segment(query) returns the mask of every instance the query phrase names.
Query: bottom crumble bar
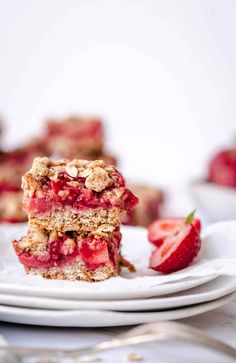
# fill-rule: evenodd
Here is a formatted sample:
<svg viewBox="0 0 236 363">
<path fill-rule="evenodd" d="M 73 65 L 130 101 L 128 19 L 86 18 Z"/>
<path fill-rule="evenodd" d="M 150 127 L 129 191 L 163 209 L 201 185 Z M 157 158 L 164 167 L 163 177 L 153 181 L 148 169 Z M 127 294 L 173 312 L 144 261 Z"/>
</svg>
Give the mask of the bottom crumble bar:
<svg viewBox="0 0 236 363">
<path fill-rule="evenodd" d="M 126 265 L 120 255 L 119 247 L 120 247 L 121 234 L 118 228 L 114 233 L 103 236 L 97 236 L 81 234 L 74 232 L 68 232 L 64 233 L 53 231 L 49 232 L 45 230 L 39 230 L 32 227 L 26 236 L 17 241 L 13 241 L 13 245 L 20 262 L 24 265 L 26 272 L 30 274 L 37 274 L 41 275 L 45 278 L 54 279 L 82 280 L 85 281 L 101 281 L 118 274 L 120 265 L 124 265 L 131 268 L 127 262 Z"/>
</svg>

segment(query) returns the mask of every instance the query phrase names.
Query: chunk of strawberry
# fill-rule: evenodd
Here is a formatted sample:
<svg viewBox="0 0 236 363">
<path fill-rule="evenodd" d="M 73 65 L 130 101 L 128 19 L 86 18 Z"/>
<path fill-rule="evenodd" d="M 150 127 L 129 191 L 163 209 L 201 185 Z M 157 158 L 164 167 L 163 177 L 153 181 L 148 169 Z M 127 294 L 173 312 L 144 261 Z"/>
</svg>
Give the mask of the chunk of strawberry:
<svg viewBox="0 0 236 363">
<path fill-rule="evenodd" d="M 150 268 L 151 268 L 162 273 L 169 273 L 180 270 L 187 267 L 193 260 L 198 253 L 200 249 L 201 243 L 200 235 L 194 226 L 190 223 L 191 224 L 183 224 L 179 229 L 177 233 L 166 238 L 161 246 L 152 253 L 150 260 Z"/>
<path fill-rule="evenodd" d="M 157 246 L 161 246 L 164 241 L 168 236 L 176 234 L 181 226 L 184 224 L 185 218 L 171 218 L 167 219 L 160 219 L 153 222 L 148 228 L 148 238 L 150 242 Z M 190 222 L 194 227 L 199 234 L 201 230 L 201 223 L 199 219 L 194 219 Z"/>
<path fill-rule="evenodd" d="M 81 242 L 82 243 L 79 249 L 79 253 L 85 262 L 87 266 L 91 269 L 98 267 L 99 265 L 103 265 L 109 262 L 110 258 L 109 257 L 108 246 L 107 241 L 97 238 L 88 238 Z"/>
</svg>

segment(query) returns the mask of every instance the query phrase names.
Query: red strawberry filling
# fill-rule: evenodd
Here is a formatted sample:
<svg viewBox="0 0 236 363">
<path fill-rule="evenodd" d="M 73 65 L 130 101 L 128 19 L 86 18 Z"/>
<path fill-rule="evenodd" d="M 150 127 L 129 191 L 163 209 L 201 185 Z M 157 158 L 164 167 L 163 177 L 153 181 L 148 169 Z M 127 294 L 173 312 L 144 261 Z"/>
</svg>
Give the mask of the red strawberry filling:
<svg viewBox="0 0 236 363">
<path fill-rule="evenodd" d="M 102 266 L 110 262 L 114 265 L 116 264 L 116 255 L 118 247 L 120 240 L 114 245 L 112 244 L 108 245 L 106 240 L 101 239 L 97 239 L 99 238 L 94 239 L 90 238 L 89 240 L 82 241 L 82 243 L 79 249 L 79 253 L 86 265 L 90 270 L 95 270 L 97 267 Z"/>
<path fill-rule="evenodd" d="M 37 254 L 27 251 L 21 250 L 18 246 L 18 241 L 13 242 L 20 261 L 24 266 L 34 268 L 48 268 L 65 265 L 78 258 L 79 256 L 89 270 L 94 270 L 111 262 L 114 266 L 117 262 L 117 251 L 118 251 L 121 238 L 120 232 L 112 241 L 108 241 L 102 238 L 96 237 L 86 237 L 83 239 L 72 239 L 65 235 L 56 239 L 49 241 L 46 246 L 45 253 L 41 254 Z"/>
<path fill-rule="evenodd" d="M 34 268 L 49 268 L 55 266 L 59 266 L 67 264 L 69 262 L 74 259 L 78 256 L 78 253 L 76 249 L 71 253 L 65 256 L 62 252 L 61 245 L 61 241 L 59 240 L 54 240 L 56 241 L 51 241 L 47 246 L 47 250 L 44 255 L 39 255 L 33 254 L 29 252 L 23 252 L 17 255 L 20 261 L 24 266 Z"/>
<path fill-rule="evenodd" d="M 48 179 L 44 183 L 40 192 L 40 198 L 35 191 L 31 197 L 24 197 L 23 205 L 26 212 L 32 214 L 44 213 L 54 208 L 69 206 L 74 209 L 81 210 L 89 208 L 100 208 L 107 209 L 113 207 L 119 207 L 123 208 L 127 211 L 131 210 L 137 202 L 138 199 L 126 188 L 124 187 L 125 183 L 123 177 L 116 173 L 113 178 L 114 183 L 112 187 L 107 188 L 101 192 L 96 192 L 85 187 L 85 178 L 80 178 L 74 179 L 65 173 L 60 173 L 57 180 L 55 181 Z M 115 188 L 124 188 L 124 191 L 121 197 L 117 197 L 115 193 Z M 71 184 L 69 182 L 77 182 L 76 187 Z M 109 195 L 106 191 L 110 191 Z"/>
</svg>

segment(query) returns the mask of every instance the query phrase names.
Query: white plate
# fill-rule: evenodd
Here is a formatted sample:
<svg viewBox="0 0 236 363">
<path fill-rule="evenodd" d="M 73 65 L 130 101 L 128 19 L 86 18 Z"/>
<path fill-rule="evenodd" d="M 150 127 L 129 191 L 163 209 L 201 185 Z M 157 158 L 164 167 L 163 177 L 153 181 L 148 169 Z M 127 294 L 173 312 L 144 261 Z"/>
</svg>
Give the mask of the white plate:
<svg viewBox="0 0 236 363">
<path fill-rule="evenodd" d="M 197 205 L 206 215 L 211 221 L 218 221 L 234 219 L 236 218 L 236 189 L 225 186 L 218 185 L 210 182 L 198 181 L 200 182 L 193 182 L 190 186 L 191 193 Z"/>
<path fill-rule="evenodd" d="M 189 290 L 164 297 L 144 299 L 128 300 L 108 300 L 104 301 L 80 300 L 73 300 L 49 298 L 45 298 L 26 296 L 14 295 L 0 294 L 0 304 L 11 306 L 28 308 L 62 310 L 101 310 L 124 311 L 138 311 L 161 310 L 182 307 L 214 300 L 236 291 L 236 277 L 221 276 L 206 284 Z"/>
<path fill-rule="evenodd" d="M 158 321 L 181 319 L 196 315 L 221 307 L 235 298 L 235 292 L 222 298 L 206 303 L 194 305 L 189 307 L 163 311 L 155 312 L 118 312 L 110 311 L 88 310 L 72 310 L 68 311 L 62 310 L 46 310 L 34 309 L 20 308 L 5 306 L 0 306 L 0 320 L 7 322 L 34 325 L 69 327 L 105 327 L 129 325 L 141 324 Z"/>
<path fill-rule="evenodd" d="M 137 272 L 133 274 L 124 269 L 120 276 L 112 278 L 102 282 L 95 283 L 55 280 L 46 280 L 39 276 L 34 276 L 26 275 L 22 266 L 18 263 L 17 258 L 12 248 L 10 241 L 15 238 L 19 237 L 26 232 L 26 226 L 0 227 L 0 234 L 1 238 L 0 249 L 0 293 L 63 298 L 69 299 L 104 300 L 133 299 L 159 296 L 179 292 L 202 284 L 222 274 L 232 274 L 236 275 L 236 220 L 230 223 L 226 222 L 213 226 L 205 232 L 201 253 L 192 265 L 185 269 L 175 273 L 167 275 L 162 275 L 152 270 L 148 269 L 148 260 L 153 247 L 147 240 L 145 228 L 131 227 L 122 228 L 123 236 L 123 245 L 122 252 L 129 260 L 135 264 Z M 225 247 L 222 249 L 222 242 Z"/>
</svg>

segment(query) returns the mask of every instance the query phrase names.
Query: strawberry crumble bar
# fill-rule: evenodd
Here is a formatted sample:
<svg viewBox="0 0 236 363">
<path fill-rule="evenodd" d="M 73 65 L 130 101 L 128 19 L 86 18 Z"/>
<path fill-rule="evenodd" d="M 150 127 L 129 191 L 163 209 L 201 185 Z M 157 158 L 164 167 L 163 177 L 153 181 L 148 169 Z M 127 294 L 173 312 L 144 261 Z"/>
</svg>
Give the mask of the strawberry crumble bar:
<svg viewBox="0 0 236 363">
<path fill-rule="evenodd" d="M 64 232 L 72 230 L 80 232 L 102 233 L 114 231 L 120 224 L 121 217 L 135 206 L 138 200 L 126 186 L 123 176 L 112 166 L 107 166 L 104 161 L 100 160 L 90 162 L 82 160 L 66 160 L 52 161 L 45 157 L 43 158 L 35 158 L 32 168 L 22 177 L 22 185 L 24 190 L 23 207 L 29 217 L 30 223 L 40 228 L 46 228 L 59 230 Z"/>
<path fill-rule="evenodd" d="M 130 211 L 123 217 L 122 222 L 123 224 L 127 225 L 142 226 L 146 227 L 152 222 L 159 217 L 159 209 L 162 204 L 163 200 L 163 192 L 159 188 L 148 185 L 138 184 L 136 185 L 131 185 L 130 188 L 139 199 L 139 202 L 132 211 Z"/>
<path fill-rule="evenodd" d="M 39 274 L 46 278 L 57 279 L 82 280 L 91 281 L 98 281 L 112 276 L 117 275 L 119 267 L 119 250 L 121 234 L 118 228 L 114 233 L 101 236 L 94 236 L 90 234 L 79 234 L 73 231 L 64 233 L 55 231 L 50 231 L 31 228 L 27 235 L 18 241 L 14 241 L 13 245 L 20 262 L 24 265 L 26 272 L 33 274 Z"/>
<path fill-rule="evenodd" d="M 123 176 L 112 166 L 108 165 L 102 160 L 91 161 L 81 160 L 65 160 L 53 161 L 45 157 L 35 158 L 31 169 L 23 176 L 22 183 L 24 194 L 23 202 L 24 208 L 29 218 L 29 227 L 28 234 L 17 241 L 12 242 L 20 262 L 24 265 L 27 273 L 41 275 L 46 278 L 92 281 L 99 281 L 117 275 L 121 266 L 127 267 L 130 271 L 134 271 L 134 267 L 120 255 L 120 247 L 121 235 L 120 230 L 121 218 L 126 212 L 131 211 L 138 201 L 137 197 L 127 188 Z"/>
<path fill-rule="evenodd" d="M 50 155 L 54 154 L 60 157 L 69 158 L 84 158 L 90 156 L 93 160 L 97 154 L 101 154 L 103 146 L 103 129 L 101 120 L 94 117 L 84 117 L 72 116 L 64 119 L 53 119 L 47 121 L 47 126 L 46 140 Z"/>
</svg>

